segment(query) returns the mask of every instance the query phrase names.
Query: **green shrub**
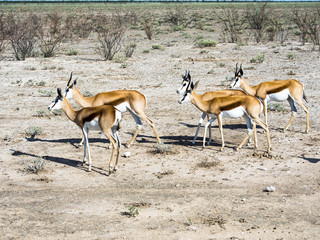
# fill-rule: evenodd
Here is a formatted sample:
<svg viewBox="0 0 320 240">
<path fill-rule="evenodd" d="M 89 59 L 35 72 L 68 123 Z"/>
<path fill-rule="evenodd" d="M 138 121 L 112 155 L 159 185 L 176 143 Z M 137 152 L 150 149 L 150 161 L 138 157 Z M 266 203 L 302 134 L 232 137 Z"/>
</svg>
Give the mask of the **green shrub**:
<svg viewBox="0 0 320 240">
<path fill-rule="evenodd" d="M 70 49 L 67 53 L 68 56 L 73 56 L 78 54 L 78 50 L 76 49 L 72 49 L 74 48 Z"/>
<path fill-rule="evenodd" d="M 33 138 L 37 135 L 43 134 L 42 133 L 42 129 L 39 127 L 35 126 L 32 126 L 28 127 L 25 131 L 26 136 L 29 137 Z"/>
<path fill-rule="evenodd" d="M 45 164 L 45 160 L 41 157 L 37 157 L 37 158 L 27 161 L 24 162 L 24 165 L 27 170 L 31 172 L 36 174 L 42 170 L 44 169 Z"/>
<path fill-rule="evenodd" d="M 206 39 L 201 39 L 199 40 L 195 43 L 196 47 L 202 48 L 207 47 L 215 47 L 217 45 L 216 41 L 214 41 Z"/>
<path fill-rule="evenodd" d="M 163 50 L 163 47 L 160 45 L 152 45 L 152 49 L 157 50 Z"/>
<path fill-rule="evenodd" d="M 263 54 L 259 54 L 259 55 L 255 57 L 250 60 L 251 63 L 262 63 L 265 59 L 265 55 Z"/>
</svg>

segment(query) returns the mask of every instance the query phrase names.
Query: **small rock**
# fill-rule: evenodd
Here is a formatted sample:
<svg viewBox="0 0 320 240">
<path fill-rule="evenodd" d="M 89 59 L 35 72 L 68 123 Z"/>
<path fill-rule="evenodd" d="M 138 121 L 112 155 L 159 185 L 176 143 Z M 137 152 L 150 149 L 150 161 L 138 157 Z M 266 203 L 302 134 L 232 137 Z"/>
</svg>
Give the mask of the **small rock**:
<svg viewBox="0 0 320 240">
<path fill-rule="evenodd" d="M 131 156 L 131 152 L 124 152 L 123 156 L 127 158 Z"/>
<path fill-rule="evenodd" d="M 268 169 L 264 167 L 260 167 L 262 168 L 259 168 L 259 170 L 263 171 L 267 171 Z"/>
<path fill-rule="evenodd" d="M 246 200 L 246 198 L 242 198 L 241 201 L 245 202 Z"/>
<path fill-rule="evenodd" d="M 277 189 L 273 186 L 268 186 L 266 189 L 267 192 L 275 192 L 276 190 Z"/>
<path fill-rule="evenodd" d="M 190 226 L 189 225 L 188 230 L 195 231 L 196 231 L 196 228 L 194 226 Z"/>
</svg>

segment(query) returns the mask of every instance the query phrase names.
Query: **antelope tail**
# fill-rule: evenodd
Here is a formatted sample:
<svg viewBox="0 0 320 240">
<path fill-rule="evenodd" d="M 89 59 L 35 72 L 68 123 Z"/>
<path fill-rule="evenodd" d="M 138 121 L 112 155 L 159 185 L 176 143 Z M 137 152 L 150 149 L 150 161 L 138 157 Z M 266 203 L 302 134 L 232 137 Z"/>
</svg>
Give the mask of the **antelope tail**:
<svg viewBox="0 0 320 240">
<path fill-rule="evenodd" d="M 304 90 L 303 93 L 303 98 L 308 104 L 308 102 L 307 95 L 306 97 Z"/>
</svg>

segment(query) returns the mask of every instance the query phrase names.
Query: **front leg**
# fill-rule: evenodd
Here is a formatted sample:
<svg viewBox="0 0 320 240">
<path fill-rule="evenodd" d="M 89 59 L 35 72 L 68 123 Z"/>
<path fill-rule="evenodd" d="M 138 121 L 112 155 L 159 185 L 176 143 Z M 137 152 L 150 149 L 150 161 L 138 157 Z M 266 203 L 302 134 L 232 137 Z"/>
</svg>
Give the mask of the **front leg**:
<svg viewBox="0 0 320 240">
<path fill-rule="evenodd" d="M 225 144 L 224 143 L 223 131 L 222 124 L 222 113 L 221 113 L 217 116 L 219 128 L 221 139 L 222 144 L 220 150 L 223 151 L 224 149 Z"/>
<path fill-rule="evenodd" d="M 265 123 L 268 127 L 267 116 L 267 101 L 265 98 L 263 101 L 264 111 Z"/>
<path fill-rule="evenodd" d="M 198 122 L 198 126 L 196 132 L 196 133 L 193 139 L 192 144 L 195 144 L 195 142 L 198 136 L 201 125 L 204 119 L 207 114 L 204 112 L 203 112 L 201 117 L 199 121 Z"/>
<path fill-rule="evenodd" d="M 209 121 L 205 124 L 205 129 L 203 139 L 203 148 L 205 148 L 206 135 L 207 133 L 208 126 L 212 124 L 212 122 L 216 119 L 213 117 L 211 117 Z"/>
</svg>

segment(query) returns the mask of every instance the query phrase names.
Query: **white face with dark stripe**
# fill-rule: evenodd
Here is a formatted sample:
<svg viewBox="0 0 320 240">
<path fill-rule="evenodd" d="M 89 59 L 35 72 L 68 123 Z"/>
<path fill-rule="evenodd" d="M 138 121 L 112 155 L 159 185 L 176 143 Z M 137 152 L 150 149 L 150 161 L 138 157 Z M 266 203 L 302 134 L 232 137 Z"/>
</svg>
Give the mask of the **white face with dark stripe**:
<svg viewBox="0 0 320 240">
<path fill-rule="evenodd" d="M 64 94 L 65 98 L 68 99 L 68 100 L 73 98 L 73 90 L 72 86 L 67 86 L 69 87 L 66 87 Z"/>
<path fill-rule="evenodd" d="M 241 87 L 240 82 L 241 79 L 243 75 L 243 71 L 241 67 L 240 66 L 240 70 L 238 72 L 236 68 L 235 76 L 231 84 L 230 83 L 230 88 L 232 89 L 236 88 L 240 88 Z"/>
<path fill-rule="evenodd" d="M 57 96 L 53 102 L 49 105 L 48 109 L 49 111 L 61 109 L 61 97 Z"/>
<path fill-rule="evenodd" d="M 181 104 L 184 103 L 190 102 L 190 92 L 188 91 L 186 91 L 179 101 L 177 102 Z"/>
<path fill-rule="evenodd" d="M 176 90 L 177 94 L 181 94 L 185 93 L 188 86 L 188 82 L 189 82 L 187 78 L 184 77 L 186 76 L 183 76 L 183 80 L 179 88 Z"/>
<path fill-rule="evenodd" d="M 182 77 L 183 79 L 181 84 L 179 88 L 176 90 L 177 94 L 184 94 L 187 90 L 189 83 L 191 79 L 190 72 L 188 71 L 186 71 L 185 75 L 182 75 Z"/>
</svg>

